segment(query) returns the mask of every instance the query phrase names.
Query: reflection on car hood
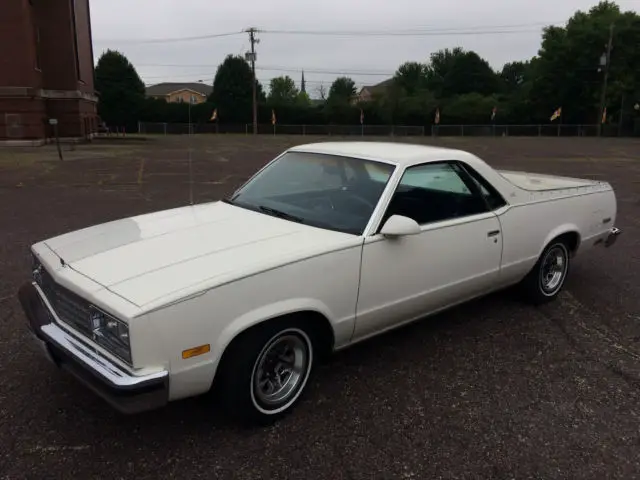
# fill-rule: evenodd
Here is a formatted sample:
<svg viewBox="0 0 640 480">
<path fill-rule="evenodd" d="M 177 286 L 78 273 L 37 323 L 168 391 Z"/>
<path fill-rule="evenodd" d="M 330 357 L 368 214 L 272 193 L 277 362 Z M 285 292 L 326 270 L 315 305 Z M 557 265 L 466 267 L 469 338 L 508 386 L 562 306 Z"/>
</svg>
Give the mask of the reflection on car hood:
<svg viewBox="0 0 640 480">
<path fill-rule="evenodd" d="M 355 236 L 303 225 L 220 202 L 216 202 L 197 206 L 184 207 L 115 221 L 72 232 L 46 240 L 45 244 L 59 256 L 68 266 L 140 307 L 178 292 L 185 295 L 270 268 L 331 250 L 354 244 Z"/>
</svg>

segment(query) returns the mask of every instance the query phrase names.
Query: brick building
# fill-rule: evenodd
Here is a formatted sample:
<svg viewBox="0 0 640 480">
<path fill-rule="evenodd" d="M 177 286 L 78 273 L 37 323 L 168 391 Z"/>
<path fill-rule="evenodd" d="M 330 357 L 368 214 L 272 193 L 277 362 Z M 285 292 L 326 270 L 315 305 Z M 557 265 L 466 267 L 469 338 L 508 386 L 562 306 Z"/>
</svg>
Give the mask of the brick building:
<svg viewBox="0 0 640 480">
<path fill-rule="evenodd" d="M 40 144 L 53 134 L 48 120 L 54 118 L 58 120 L 58 130 L 61 137 L 87 137 L 97 130 L 97 98 L 94 92 L 94 71 L 89 0 L 1 0 L 2 5 L 0 19 L 0 144 Z"/>
</svg>

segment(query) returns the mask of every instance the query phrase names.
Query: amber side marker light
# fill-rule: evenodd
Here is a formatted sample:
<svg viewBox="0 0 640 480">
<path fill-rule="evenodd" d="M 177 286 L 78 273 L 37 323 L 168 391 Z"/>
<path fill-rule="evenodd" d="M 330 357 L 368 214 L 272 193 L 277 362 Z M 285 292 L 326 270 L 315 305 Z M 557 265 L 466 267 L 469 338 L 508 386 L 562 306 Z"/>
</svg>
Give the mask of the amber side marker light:
<svg viewBox="0 0 640 480">
<path fill-rule="evenodd" d="M 210 344 L 205 344 L 207 345 L 203 345 L 185 350 L 182 353 L 182 358 L 185 359 L 191 358 L 197 356 L 210 352 Z"/>
</svg>

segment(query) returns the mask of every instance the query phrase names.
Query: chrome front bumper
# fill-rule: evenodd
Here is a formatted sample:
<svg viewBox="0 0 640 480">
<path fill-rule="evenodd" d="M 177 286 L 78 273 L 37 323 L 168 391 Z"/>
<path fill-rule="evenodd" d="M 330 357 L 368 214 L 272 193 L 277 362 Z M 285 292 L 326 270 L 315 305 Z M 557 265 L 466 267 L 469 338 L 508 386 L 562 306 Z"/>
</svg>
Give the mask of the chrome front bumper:
<svg viewBox="0 0 640 480">
<path fill-rule="evenodd" d="M 613 245 L 617 240 L 618 236 L 622 233 L 620 229 L 616 227 L 612 227 L 609 231 L 604 243 L 605 247 L 609 247 Z"/>
<path fill-rule="evenodd" d="M 18 296 L 27 317 L 29 328 L 48 358 L 61 368 L 67 371 L 122 413 L 135 413 L 160 407 L 167 404 L 169 389 L 167 370 L 139 376 L 134 375 L 117 365 L 80 338 L 66 331 L 54 319 L 55 313 L 51 311 L 34 284 L 26 283 L 19 289 Z"/>
</svg>

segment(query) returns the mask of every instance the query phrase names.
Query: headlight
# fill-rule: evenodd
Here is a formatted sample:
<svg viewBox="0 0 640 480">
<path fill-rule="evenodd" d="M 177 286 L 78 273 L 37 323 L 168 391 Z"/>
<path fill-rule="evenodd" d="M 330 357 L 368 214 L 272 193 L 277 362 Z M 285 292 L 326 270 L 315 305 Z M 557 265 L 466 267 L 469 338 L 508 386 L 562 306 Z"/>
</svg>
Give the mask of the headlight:
<svg viewBox="0 0 640 480">
<path fill-rule="evenodd" d="M 31 252 L 30 257 L 31 255 L 31 267 L 32 271 L 37 269 L 41 265 L 40 262 L 36 256 L 36 255 Z"/>
<path fill-rule="evenodd" d="M 42 266 L 35 254 L 31 253 L 31 268 L 32 274 L 36 275 L 35 274 L 35 272 L 39 271 Z"/>
<path fill-rule="evenodd" d="M 93 340 L 107 350 L 126 362 L 131 364 L 131 355 L 129 333 L 128 325 L 94 306 L 90 306 L 90 316 Z"/>
</svg>

